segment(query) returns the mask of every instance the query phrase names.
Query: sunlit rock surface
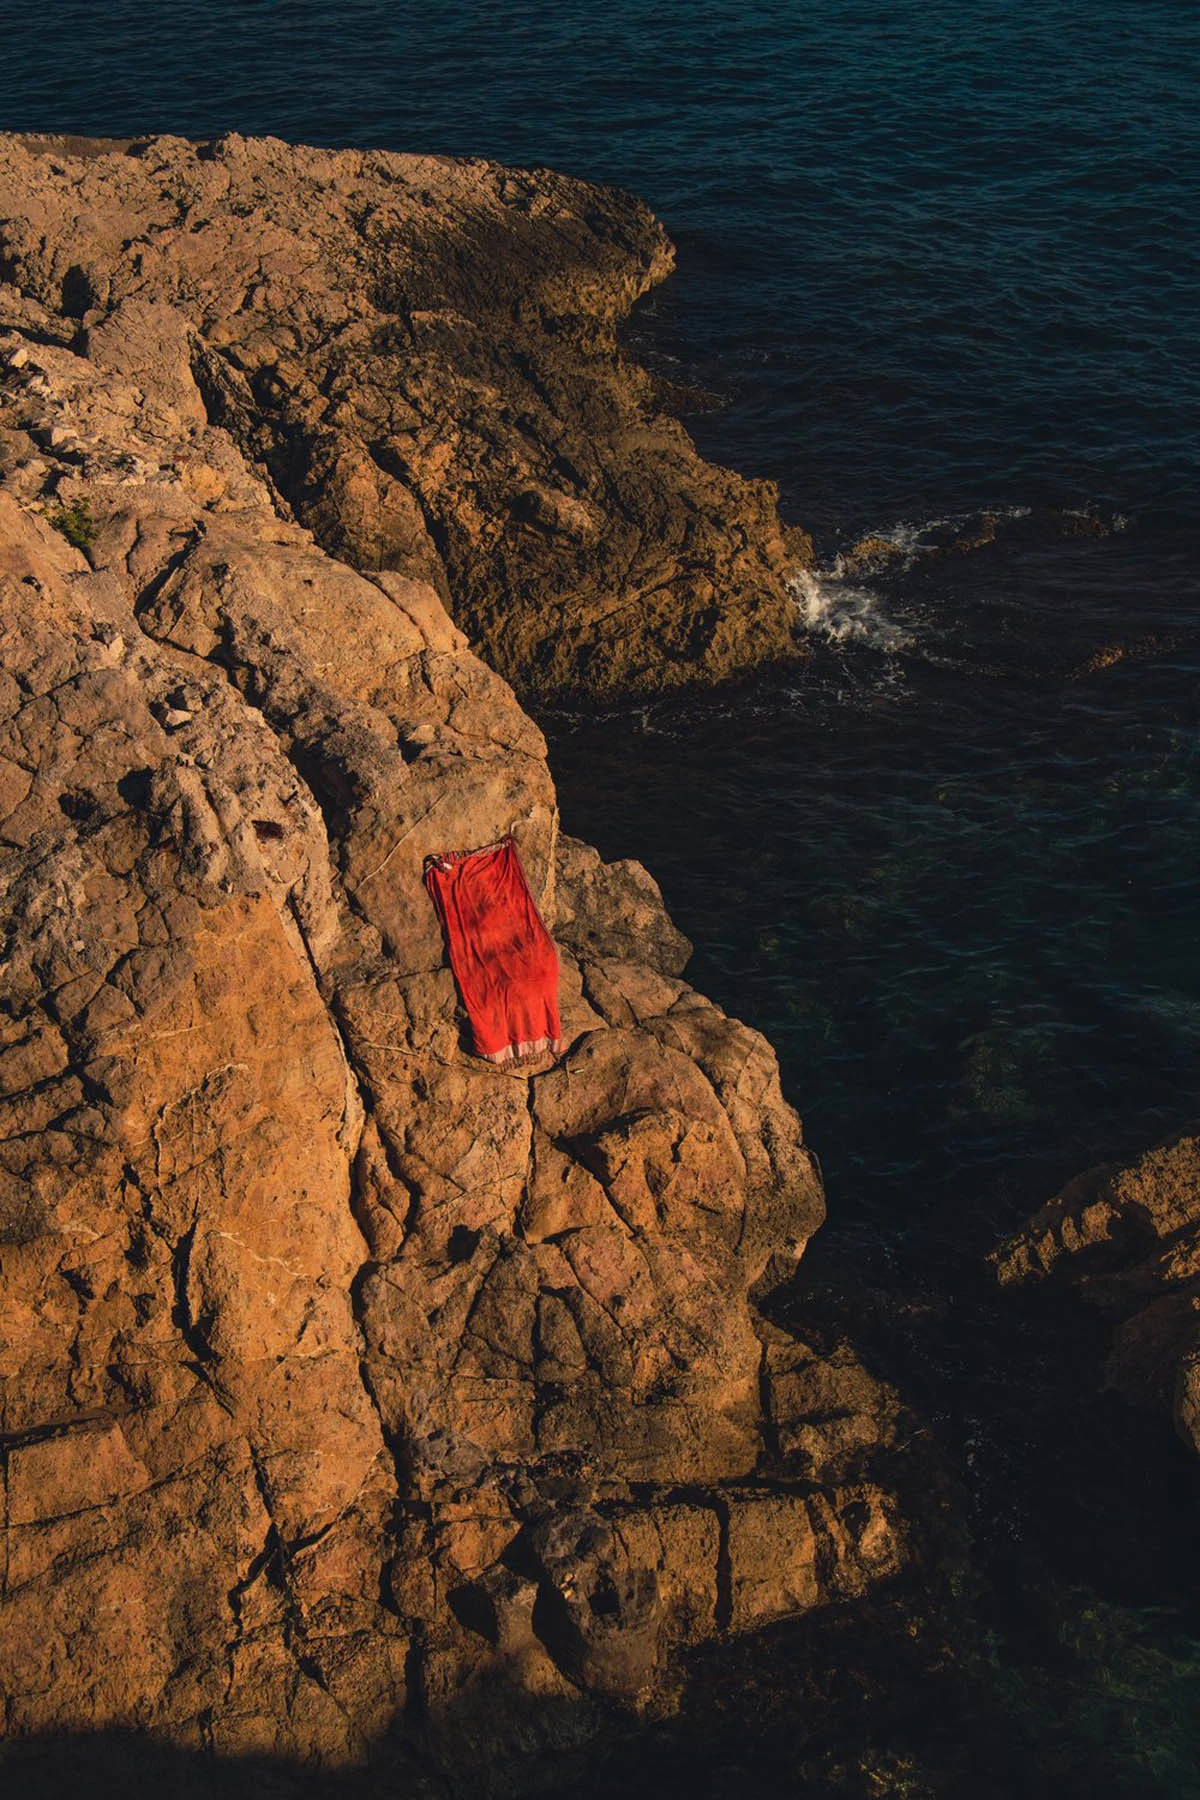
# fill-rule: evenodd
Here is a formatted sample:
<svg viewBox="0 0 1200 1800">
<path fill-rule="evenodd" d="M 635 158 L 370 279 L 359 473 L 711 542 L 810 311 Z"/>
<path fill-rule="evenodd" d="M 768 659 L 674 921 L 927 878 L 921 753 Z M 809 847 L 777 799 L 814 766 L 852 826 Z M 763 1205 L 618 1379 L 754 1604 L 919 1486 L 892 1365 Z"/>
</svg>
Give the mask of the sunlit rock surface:
<svg viewBox="0 0 1200 1800">
<path fill-rule="evenodd" d="M 687 949 L 647 872 L 561 836 L 543 736 L 446 610 L 478 632 L 514 606 L 508 668 L 531 646 L 506 569 L 527 554 L 529 615 L 591 619 L 615 558 L 645 585 L 651 544 L 666 524 L 601 518 L 585 600 L 508 503 L 549 451 L 500 394 L 481 398 L 487 456 L 454 448 L 430 474 L 441 413 L 398 424 L 397 358 L 487 389 L 478 324 L 445 315 L 444 268 L 480 290 L 489 358 L 522 358 L 525 283 L 598 332 L 666 262 L 659 230 L 635 204 L 548 175 L 233 141 L 201 151 L 174 141 L 77 157 L 3 142 L 9 208 L 0 263 L 0 1444 L 0 1681 L 10 1735 L 134 1726 L 182 1744 L 352 1763 L 414 1719 L 450 1760 L 501 1746 L 514 1717 L 528 1742 L 588 1729 L 589 1707 L 662 1698 L 674 1649 L 857 1594 L 902 1564 L 906 1531 L 875 1462 L 896 1434 L 897 1402 L 846 1350 L 824 1357 L 765 1320 L 753 1301 L 793 1268 L 822 1215 L 822 1188 L 767 1043 L 687 985 Z M 471 1058 L 421 870 L 426 854 L 511 832 L 560 950 L 567 1054 L 551 1071 L 502 1073 Z M 694 527 L 735 619 L 770 555 L 720 515 L 726 503 L 769 510 L 766 496 L 696 462 L 681 433 L 660 422 L 637 453 L 675 507 L 707 493 Z M 614 458 L 633 415 L 595 399 L 597 467 Z M 575 672 L 587 632 L 541 621 L 537 642 Z M 647 672 L 649 630 L 622 637 L 609 673 Z M 678 623 L 687 605 L 665 574 L 656 605 Z M 508 471 L 463 496 L 502 446 Z M 378 282 L 400 270 L 385 332 Z M 586 511 L 589 480 L 560 475 Z"/>
</svg>

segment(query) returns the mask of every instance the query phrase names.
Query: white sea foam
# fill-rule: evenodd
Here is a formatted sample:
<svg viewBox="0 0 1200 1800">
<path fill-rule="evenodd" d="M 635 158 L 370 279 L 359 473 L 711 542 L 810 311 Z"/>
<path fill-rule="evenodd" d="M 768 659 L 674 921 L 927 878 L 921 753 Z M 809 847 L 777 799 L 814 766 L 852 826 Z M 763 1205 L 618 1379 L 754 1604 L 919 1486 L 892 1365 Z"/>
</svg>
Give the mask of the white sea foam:
<svg viewBox="0 0 1200 1800">
<path fill-rule="evenodd" d="M 802 570 L 795 573 L 790 582 L 804 629 L 836 643 L 862 643 L 887 654 L 897 654 L 911 646 L 912 634 L 887 617 L 879 597 L 871 588 L 846 581 L 833 570 L 824 571 Z"/>
<path fill-rule="evenodd" d="M 902 625 L 888 616 L 881 593 L 864 582 L 863 576 L 892 576 L 906 572 L 922 559 L 945 549 L 953 535 L 981 525 L 1028 517 L 1029 506 L 1012 506 L 937 517 L 919 522 L 903 520 L 865 534 L 853 548 L 838 553 L 820 569 L 797 571 L 790 580 L 804 629 L 835 643 L 862 643 L 891 656 L 911 650 L 918 640 L 911 622 Z"/>
<path fill-rule="evenodd" d="M 870 540 L 880 545 L 889 571 L 904 571 L 924 557 L 946 548 L 948 540 L 955 535 L 977 532 L 986 525 L 994 526 L 1028 517 L 1033 509 L 1027 505 L 1013 505 L 1005 507 L 984 507 L 971 511 L 939 516 L 918 522 L 902 520 L 866 533 L 860 543 Z M 838 553 L 831 566 L 835 572 L 840 571 L 846 553 Z"/>
</svg>

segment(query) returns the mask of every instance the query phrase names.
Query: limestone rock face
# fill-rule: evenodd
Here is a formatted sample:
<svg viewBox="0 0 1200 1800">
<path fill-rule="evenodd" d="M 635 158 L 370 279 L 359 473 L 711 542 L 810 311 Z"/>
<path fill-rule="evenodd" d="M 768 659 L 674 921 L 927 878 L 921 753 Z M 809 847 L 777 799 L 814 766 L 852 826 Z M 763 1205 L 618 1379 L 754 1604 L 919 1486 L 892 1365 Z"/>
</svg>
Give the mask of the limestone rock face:
<svg viewBox="0 0 1200 1800">
<path fill-rule="evenodd" d="M 450 1758 L 579 1724 L 596 1698 L 637 1705 L 662 1688 L 673 1648 L 855 1593 L 899 1567 L 906 1530 L 871 1458 L 893 1433 L 895 1404 L 846 1351 L 824 1356 L 767 1324 L 753 1298 L 793 1267 L 822 1215 L 821 1185 L 767 1044 L 687 985 L 687 950 L 647 872 L 561 837 L 542 734 L 448 616 L 428 540 L 368 571 L 331 556 L 281 500 L 270 466 L 282 414 L 247 346 L 312 328 L 303 293 L 281 285 L 298 241 L 270 220 L 288 162 L 282 146 L 156 146 L 81 162 L 4 147 L 19 209 L 61 208 L 4 251 L 0 343 L 0 1682 L 10 1734 L 129 1726 L 213 1749 L 353 1762 L 413 1717 Z M 428 852 L 488 842 L 510 829 L 560 952 L 567 1053 L 553 1070 L 504 1072 L 471 1058 L 421 867 Z M 591 190 L 469 166 L 300 152 L 296 192 L 376 194 L 384 242 L 387 194 L 433 196 L 398 263 L 412 286 L 428 240 L 492 220 L 478 253 L 549 218 L 558 250 L 538 279 L 561 303 L 617 312 L 637 285 L 602 213 L 602 258 L 575 212 Z M 637 209 L 612 201 L 622 228 L 658 242 Z M 233 278 L 257 242 L 258 287 Z M 344 329 L 362 325 L 347 281 Z"/>
<path fill-rule="evenodd" d="M 1077 1177 L 992 1255 L 1001 1283 L 1069 1283 L 1114 1322 L 1113 1341 L 1106 1372 L 1109 1383 L 1135 1401 L 1169 1414 L 1182 1441 L 1200 1453 L 1200 1136 L 1186 1132 L 1169 1137 L 1126 1166 L 1100 1166 Z"/>
<path fill-rule="evenodd" d="M 150 404 L 185 431 L 207 416 L 224 425 L 325 548 L 366 572 L 390 571 L 433 585 L 492 665 L 520 689 L 662 686 L 710 679 L 797 652 L 788 571 L 806 551 L 801 537 L 785 543 L 772 487 L 702 463 L 680 423 L 659 410 L 653 380 L 620 355 L 615 330 L 638 298 L 672 268 L 673 251 L 656 219 L 632 197 L 544 171 L 523 174 L 480 161 L 310 149 L 230 136 L 203 146 L 166 138 L 121 145 L 0 137 L 0 275 L 18 291 L 9 315 L 141 383 L 144 352 L 168 304 L 180 316 L 178 378 L 157 384 Z M 87 459 L 86 435 L 60 445 Z M 200 386 L 183 379 L 189 359 Z"/>
</svg>

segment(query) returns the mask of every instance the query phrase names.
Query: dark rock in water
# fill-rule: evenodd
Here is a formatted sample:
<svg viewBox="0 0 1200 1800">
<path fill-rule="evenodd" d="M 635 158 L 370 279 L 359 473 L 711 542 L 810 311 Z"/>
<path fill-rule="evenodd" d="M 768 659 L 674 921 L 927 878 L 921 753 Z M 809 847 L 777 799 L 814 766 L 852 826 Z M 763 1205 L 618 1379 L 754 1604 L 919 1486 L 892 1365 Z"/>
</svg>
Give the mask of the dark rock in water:
<svg viewBox="0 0 1200 1800">
<path fill-rule="evenodd" d="M 1112 1320 L 1114 1329 L 1106 1373 L 1109 1383 L 1135 1401 L 1169 1414 L 1181 1439 L 1192 1449 L 1200 1452 L 1200 1136 L 1186 1132 L 1169 1137 L 1126 1166 L 1102 1165 L 1077 1177 L 992 1255 L 998 1276 L 1003 1284 L 1056 1282 L 1071 1285 Z"/>
<path fill-rule="evenodd" d="M 686 983 L 687 950 L 647 872 L 561 837 L 543 736 L 445 610 L 446 585 L 507 668 L 562 678 L 671 680 L 784 647 L 781 561 L 770 495 L 698 463 L 679 428 L 639 417 L 636 379 L 611 348 L 612 322 L 669 259 L 659 229 L 636 203 L 551 176 L 519 177 L 487 165 L 165 139 L 88 156 L 8 140 L 0 317 L 0 929 L 0 1424 L 3 1470 L 0 1680 L 11 1738 L 129 1731 L 218 1753 L 352 1763 L 417 1729 L 455 1767 L 584 1739 L 607 1704 L 667 1704 L 680 1650 L 863 1591 L 905 1560 L 908 1526 L 864 1450 L 895 1442 L 895 1402 L 842 1348 L 827 1359 L 765 1320 L 757 1303 L 792 1269 L 823 1214 L 822 1186 L 768 1044 Z M 439 928 L 420 881 L 425 856 L 511 832 L 560 951 L 567 1054 L 550 1072 L 513 1075 L 466 1057 Z M 71 538 L 46 513 L 59 506 L 91 524 Z"/>
</svg>

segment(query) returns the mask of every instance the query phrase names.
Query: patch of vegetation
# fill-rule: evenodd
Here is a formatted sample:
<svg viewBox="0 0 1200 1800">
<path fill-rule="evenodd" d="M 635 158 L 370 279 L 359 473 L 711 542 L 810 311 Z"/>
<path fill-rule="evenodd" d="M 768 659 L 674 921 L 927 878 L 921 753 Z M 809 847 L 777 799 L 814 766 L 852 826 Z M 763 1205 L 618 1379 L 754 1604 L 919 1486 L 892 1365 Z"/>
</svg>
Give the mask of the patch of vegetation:
<svg viewBox="0 0 1200 1800">
<path fill-rule="evenodd" d="M 60 504 L 50 509 L 46 515 L 48 523 L 65 537 L 73 546 L 86 553 L 94 542 L 100 527 L 92 514 L 88 500 L 82 496 L 68 505 Z"/>
</svg>

